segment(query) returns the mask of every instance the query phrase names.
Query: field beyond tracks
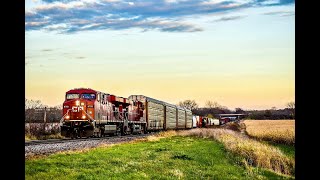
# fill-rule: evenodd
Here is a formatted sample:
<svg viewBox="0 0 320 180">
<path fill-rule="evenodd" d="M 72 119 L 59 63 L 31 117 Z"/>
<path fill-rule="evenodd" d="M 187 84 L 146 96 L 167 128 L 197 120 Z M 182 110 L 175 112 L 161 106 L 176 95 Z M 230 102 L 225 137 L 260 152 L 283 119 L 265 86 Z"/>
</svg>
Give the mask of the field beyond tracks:
<svg viewBox="0 0 320 180">
<path fill-rule="evenodd" d="M 249 136 L 257 139 L 271 142 L 276 143 L 290 145 L 294 145 L 295 143 L 295 120 L 245 120 L 244 122 L 246 126 L 246 131 Z"/>
</svg>

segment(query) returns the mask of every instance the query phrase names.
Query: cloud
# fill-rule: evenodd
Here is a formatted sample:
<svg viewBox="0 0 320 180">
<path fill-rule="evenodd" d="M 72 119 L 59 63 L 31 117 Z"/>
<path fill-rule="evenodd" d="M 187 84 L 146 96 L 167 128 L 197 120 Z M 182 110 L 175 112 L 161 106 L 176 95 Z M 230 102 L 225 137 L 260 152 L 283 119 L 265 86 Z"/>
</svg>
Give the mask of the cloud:
<svg viewBox="0 0 320 180">
<path fill-rule="evenodd" d="M 256 0 L 256 5 L 261 6 L 271 6 L 286 5 L 291 4 L 295 2 L 295 0 Z"/>
<path fill-rule="evenodd" d="M 49 51 L 53 51 L 53 49 L 42 49 L 42 51 L 48 52 Z"/>
<path fill-rule="evenodd" d="M 223 17 L 213 21 L 217 22 L 224 21 L 229 21 L 241 19 L 247 17 L 245 16 L 231 16 L 227 17 Z"/>
<path fill-rule="evenodd" d="M 291 16 L 295 15 L 295 12 L 291 11 L 273 11 L 275 12 L 271 12 L 263 13 L 263 15 L 272 15 L 287 16 Z"/>
<path fill-rule="evenodd" d="M 230 12 L 246 8 L 261 6 L 275 6 L 295 3 L 291 0 L 249 0 L 245 1 L 241 0 L 159 0 L 155 1 L 145 0 L 82 0 L 78 1 L 72 0 L 43 0 L 42 3 L 31 9 L 26 10 L 25 17 L 25 31 L 36 30 L 54 31 L 60 33 L 74 33 L 83 31 L 102 30 L 119 30 L 133 28 L 139 28 L 144 31 L 155 30 L 166 32 L 192 32 L 203 31 L 203 29 L 197 25 L 187 21 L 191 16 L 198 15 L 209 15 L 224 12 Z M 229 17 L 220 21 L 234 20 Z"/>
</svg>

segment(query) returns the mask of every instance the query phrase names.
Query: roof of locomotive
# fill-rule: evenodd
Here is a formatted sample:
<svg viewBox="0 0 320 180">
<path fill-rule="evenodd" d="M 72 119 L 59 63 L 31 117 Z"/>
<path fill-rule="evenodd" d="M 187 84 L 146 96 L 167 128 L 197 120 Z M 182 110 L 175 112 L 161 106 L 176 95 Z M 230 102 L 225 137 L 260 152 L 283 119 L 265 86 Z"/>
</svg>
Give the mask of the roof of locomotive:
<svg viewBox="0 0 320 180">
<path fill-rule="evenodd" d="M 73 89 L 72 89 L 66 92 L 67 93 L 80 93 L 78 94 L 87 93 L 93 93 L 97 94 L 95 93 L 100 93 L 113 96 L 120 98 L 128 99 L 120 96 L 117 96 L 112 94 L 106 93 L 100 91 L 94 90 L 90 88 L 75 88 Z"/>
<path fill-rule="evenodd" d="M 98 91 L 88 88 L 76 88 L 72 89 L 66 92 L 67 93 L 81 93 L 79 94 L 84 93 L 97 93 Z"/>
</svg>

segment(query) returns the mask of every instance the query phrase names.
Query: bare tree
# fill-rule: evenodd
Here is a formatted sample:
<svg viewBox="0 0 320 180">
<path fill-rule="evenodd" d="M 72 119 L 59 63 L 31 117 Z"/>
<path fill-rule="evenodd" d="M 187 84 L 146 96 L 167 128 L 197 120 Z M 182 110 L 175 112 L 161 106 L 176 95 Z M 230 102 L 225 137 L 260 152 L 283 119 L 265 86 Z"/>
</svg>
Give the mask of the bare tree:
<svg viewBox="0 0 320 180">
<path fill-rule="evenodd" d="M 25 99 L 25 109 L 30 109 L 43 108 L 44 106 L 41 102 L 40 100 L 33 100 Z"/>
<path fill-rule="evenodd" d="M 291 102 L 290 102 L 286 104 L 287 108 L 291 111 L 291 115 L 294 119 L 295 117 L 295 102 L 293 101 Z"/>
<path fill-rule="evenodd" d="M 211 108 L 215 108 L 219 109 L 223 107 L 215 101 L 214 102 L 209 100 L 210 101 L 206 101 L 205 106 L 208 108 L 213 109 Z"/>
<path fill-rule="evenodd" d="M 60 104 L 53 107 L 53 108 L 58 110 L 62 110 L 63 108 L 63 106 L 64 105 Z"/>
<path fill-rule="evenodd" d="M 33 100 L 25 99 L 25 122 L 32 122 L 32 121 L 44 119 L 43 117 L 44 111 L 43 111 L 40 109 L 46 107 L 46 106 L 42 104 L 40 100 Z M 38 111 L 39 110 L 41 111 Z"/>
<path fill-rule="evenodd" d="M 190 110 L 194 110 L 194 109 L 198 108 L 198 104 L 194 101 L 196 100 L 184 100 L 186 101 L 179 102 L 178 105 L 185 108 Z"/>
</svg>

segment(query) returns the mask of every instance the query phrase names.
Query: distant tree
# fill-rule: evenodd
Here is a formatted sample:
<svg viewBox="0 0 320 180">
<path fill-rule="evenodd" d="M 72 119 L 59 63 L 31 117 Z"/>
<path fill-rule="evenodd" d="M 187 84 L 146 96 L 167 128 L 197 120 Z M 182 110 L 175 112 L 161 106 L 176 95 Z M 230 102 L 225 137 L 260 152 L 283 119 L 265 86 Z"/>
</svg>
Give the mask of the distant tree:
<svg viewBox="0 0 320 180">
<path fill-rule="evenodd" d="M 25 99 L 25 109 L 30 109 L 43 108 L 44 106 L 41 102 L 40 100 L 33 100 Z"/>
<path fill-rule="evenodd" d="M 214 102 L 209 100 L 207 102 L 206 100 L 205 107 L 210 108 L 218 108 L 219 109 L 223 107 L 215 101 Z"/>
<path fill-rule="evenodd" d="M 59 105 L 57 105 L 52 108 L 56 109 L 61 110 L 63 109 L 63 105 L 61 104 Z"/>
<path fill-rule="evenodd" d="M 289 110 L 290 110 L 292 118 L 295 118 L 295 102 L 291 101 L 293 102 L 286 103 L 288 104 L 286 105 Z"/>
<path fill-rule="evenodd" d="M 235 108 L 235 113 L 238 114 L 244 114 L 246 112 L 240 108 Z"/>
<path fill-rule="evenodd" d="M 196 100 L 184 100 L 186 101 L 179 102 L 178 105 L 185 108 L 190 110 L 194 110 L 194 109 L 198 108 L 198 104 L 194 101 Z"/>
<path fill-rule="evenodd" d="M 264 115 L 266 119 L 270 119 L 272 116 L 272 112 L 269 110 L 265 110 L 265 111 Z"/>
<path fill-rule="evenodd" d="M 62 111 L 63 107 L 62 104 L 52 107 L 50 107 L 47 105 L 42 104 L 40 100 L 33 100 L 25 99 L 25 122 L 43 122 L 45 117 L 47 123 L 48 122 L 59 122 L 62 116 Z M 45 108 L 46 106 L 46 110 Z"/>
<path fill-rule="evenodd" d="M 44 107 L 44 106 L 41 102 L 40 100 L 33 100 L 25 99 L 25 122 L 31 122 L 33 120 L 38 119 L 42 119 L 42 120 L 44 119 L 39 116 L 43 116 L 42 114 L 37 112 L 36 109 L 39 109 Z"/>
</svg>

